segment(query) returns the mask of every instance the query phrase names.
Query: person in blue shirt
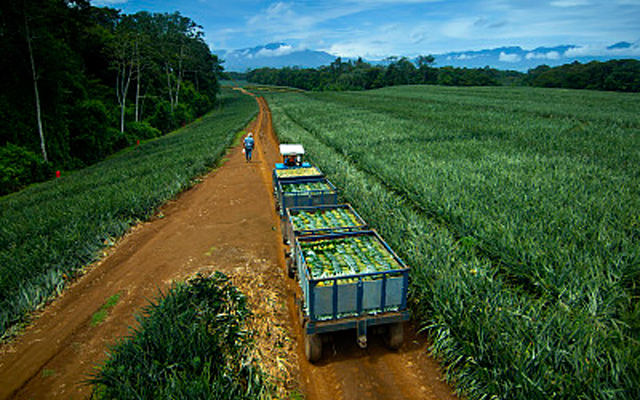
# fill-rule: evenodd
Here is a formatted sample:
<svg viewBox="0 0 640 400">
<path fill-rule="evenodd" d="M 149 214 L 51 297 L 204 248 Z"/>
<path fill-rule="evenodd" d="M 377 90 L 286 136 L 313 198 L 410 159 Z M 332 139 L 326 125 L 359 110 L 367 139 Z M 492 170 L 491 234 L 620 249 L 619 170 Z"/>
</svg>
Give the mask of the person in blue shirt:
<svg viewBox="0 0 640 400">
<path fill-rule="evenodd" d="M 243 143 L 244 144 L 245 156 L 246 162 L 250 162 L 252 157 L 252 151 L 254 147 L 255 143 L 255 141 L 253 137 L 251 131 L 244 140 Z"/>
</svg>

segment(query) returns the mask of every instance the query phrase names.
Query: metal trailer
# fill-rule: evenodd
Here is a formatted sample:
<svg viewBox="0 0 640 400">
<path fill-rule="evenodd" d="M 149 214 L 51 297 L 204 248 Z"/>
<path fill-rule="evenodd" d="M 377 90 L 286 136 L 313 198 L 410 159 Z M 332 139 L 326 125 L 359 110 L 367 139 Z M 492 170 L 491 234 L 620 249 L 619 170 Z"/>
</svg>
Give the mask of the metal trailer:
<svg viewBox="0 0 640 400">
<path fill-rule="evenodd" d="M 274 190 L 275 191 L 279 182 L 290 182 L 308 179 L 315 179 L 324 177 L 324 175 L 320 169 L 306 162 L 299 166 L 287 167 L 282 164 L 277 164 L 272 173 L 272 178 Z M 300 172 L 294 176 L 289 176 L 288 172 L 293 171 Z"/>
<path fill-rule="evenodd" d="M 330 181 L 323 177 L 310 178 L 285 181 L 277 180 L 275 189 L 276 203 L 276 208 L 279 208 L 280 216 L 283 218 L 288 208 L 308 206 L 333 205 L 338 203 L 338 198 L 337 189 Z M 319 190 L 313 190 L 297 192 L 287 192 L 286 187 L 290 185 L 306 184 L 304 183 L 321 183 L 326 184 L 327 189 Z"/>
<path fill-rule="evenodd" d="M 302 292 L 302 298 L 296 301 L 299 308 L 299 314 L 304 333 L 305 353 L 308 360 L 312 362 L 318 361 L 322 354 L 322 334 L 349 329 L 357 329 L 357 342 L 363 349 L 367 344 L 367 329 L 376 327 L 384 332 L 387 346 L 397 350 L 403 343 L 403 322 L 408 320 L 410 316 L 407 306 L 407 297 L 409 277 L 409 268 L 374 230 L 365 231 L 337 233 L 296 237 L 294 245 L 293 259 L 297 269 L 297 276 Z M 381 243 L 401 267 L 387 271 L 328 277 L 319 279 L 312 278 L 309 266 L 300 244 L 309 241 L 334 240 L 351 236 L 370 236 Z"/>
<path fill-rule="evenodd" d="M 362 217 L 354 210 L 350 204 L 338 204 L 336 205 L 328 205 L 309 207 L 300 207 L 288 208 L 284 219 L 282 222 L 282 227 L 283 241 L 285 245 L 290 245 L 296 237 L 345 232 L 350 232 L 367 230 L 368 226 Z M 349 224 L 329 223 L 320 228 L 310 229 L 304 229 L 295 225 L 294 221 L 294 217 L 304 212 L 310 214 L 322 213 L 335 210 L 342 210 L 349 214 L 353 215 L 355 220 L 355 224 Z M 293 260 L 288 252 L 284 252 L 287 257 L 287 270 L 289 278 L 294 278 L 296 270 Z"/>
</svg>

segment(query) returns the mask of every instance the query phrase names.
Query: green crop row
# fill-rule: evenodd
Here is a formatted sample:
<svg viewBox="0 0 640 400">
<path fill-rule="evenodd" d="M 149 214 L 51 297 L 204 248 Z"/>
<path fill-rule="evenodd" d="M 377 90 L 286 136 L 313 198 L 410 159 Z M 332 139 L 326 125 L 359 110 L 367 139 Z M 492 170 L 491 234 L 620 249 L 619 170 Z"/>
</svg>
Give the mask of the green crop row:
<svg viewBox="0 0 640 400">
<path fill-rule="evenodd" d="M 301 142 L 312 159 L 372 226 L 380 231 L 387 241 L 412 268 L 411 293 L 414 314 L 433 339 L 432 350 L 445 361 L 447 375 L 460 391 L 470 398 L 552 398 L 631 399 L 640 396 L 640 309 L 638 298 L 640 183 L 640 126 L 638 122 L 639 96 L 565 91 L 499 88 L 468 89 L 428 87 L 406 87 L 359 93 L 270 94 L 268 98 L 281 142 Z"/>
<path fill-rule="evenodd" d="M 184 284 L 175 284 L 166 294 L 162 294 L 137 317 L 138 325 L 129 336 L 110 349 L 108 359 L 89 381 L 94 385 L 93 399 L 258 399 L 269 398 L 270 388 L 265 375 L 252 357 L 252 333 L 245 328 L 249 312 L 245 296 L 236 289 L 225 275 L 217 273 L 211 277 L 197 277 Z"/>
<path fill-rule="evenodd" d="M 96 165 L 52 181 L 32 186 L 18 193 L 0 198 L 0 336 L 4 334 L 28 313 L 59 292 L 78 269 L 98 259 L 101 251 L 134 224 L 151 216 L 159 206 L 193 184 L 194 178 L 205 173 L 219 161 L 238 133 L 258 111 L 255 100 L 248 96 L 230 91 L 221 96 L 221 106 L 198 121 L 176 132 L 125 150 Z"/>
</svg>

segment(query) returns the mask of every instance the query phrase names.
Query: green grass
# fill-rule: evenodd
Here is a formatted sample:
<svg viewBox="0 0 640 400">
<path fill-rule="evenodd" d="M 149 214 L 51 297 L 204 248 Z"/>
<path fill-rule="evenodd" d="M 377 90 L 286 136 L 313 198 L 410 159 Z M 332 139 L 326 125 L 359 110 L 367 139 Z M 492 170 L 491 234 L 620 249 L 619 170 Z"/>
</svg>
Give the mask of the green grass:
<svg viewBox="0 0 640 400">
<path fill-rule="evenodd" d="M 60 179 L 32 186 L 18 193 L 0 198 L 0 334 L 4 336 L 29 313 L 60 292 L 79 269 L 100 258 L 101 250 L 135 224 L 152 216 L 160 205 L 191 186 L 197 177 L 204 174 L 217 164 L 237 134 L 257 114 L 257 104 L 251 97 L 232 91 L 225 91 L 221 98 L 221 107 L 182 129 L 160 138 L 130 148 L 96 165 L 77 172 L 66 174 Z"/>
<path fill-rule="evenodd" d="M 105 320 L 108 315 L 110 310 L 115 306 L 121 297 L 121 293 L 116 293 L 108 298 L 98 311 L 93 314 L 91 318 L 90 326 L 94 327 L 100 324 Z"/>
<path fill-rule="evenodd" d="M 256 364 L 252 354 L 253 344 L 251 334 L 245 327 L 247 319 L 250 315 L 245 296 L 234 287 L 225 275 L 218 273 L 211 277 L 199 276 L 186 283 L 174 284 L 166 294 L 162 294 L 137 317 L 138 323 L 129 336 L 111 348 L 107 360 L 90 380 L 94 387 L 93 399 L 262 399 L 270 397 L 270 388 L 265 375 Z"/>
<path fill-rule="evenodd" d="M 42 371 L 42 377 L 45 378 L 51 377 L 55 376 L 55 370 L 50 369 L 46 368 L 45 367 Z"/>
<path fill-rule="evenodd" d="M 303 142 L 311 158 L 373 227 L 377 228 L 412 268 L 411 298 L 415 316 L 434 339 L 433 351 L 446 362 L 446 375 L 470 398 L 638 398 L 640 385 L 640 313 L 638 284 L 640 280 L 640 123 L 638 95 L 523 88 L 449 88 L 417 86 L 353 93 L 273 94 L 267 96 L 281 142 Z"/>
</svg>

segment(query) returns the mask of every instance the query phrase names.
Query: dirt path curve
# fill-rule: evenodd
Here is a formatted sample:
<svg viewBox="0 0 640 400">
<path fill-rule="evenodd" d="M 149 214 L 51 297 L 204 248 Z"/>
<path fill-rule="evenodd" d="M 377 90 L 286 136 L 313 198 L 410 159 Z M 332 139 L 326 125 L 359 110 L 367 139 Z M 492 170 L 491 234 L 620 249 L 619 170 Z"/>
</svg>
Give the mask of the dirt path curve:
<svg viewBox="0 0 640 400">
<path fill-rule="evenodd" d="M 249 129 L 256 133 L 257 141 L 253 163 L 246 164 L 240 146 L 231 149 L 223 166 L 204 177 L 200 183 L 163 207 L 156 218 L 133 229 L 109 251 L 109 255 L 92 267 L 59 298 L 47 307 L 14 343 L 0 347 L 0 399 L 85 399 L 91 394 L 91 388 L 83 384 L 96 364 L 104 360 L 107 346 L 128 333 L 128 327 L 135 324 L 134 315 L 174 280 L 183 280 L 199 272 L 208 273 L 217 270 L 231 275 L 238 286 L 249 295 L 250 303 L 256 311 L 256 319 L 266 323 L 257 324 L 257 340 L 264 359 L 274 366 L 270 371 L 284 379 L 286 388 L 300 387 L 308 399 L 342 398 L 347 399 L 366 396 L 370 399 L 445 399 L 452 398 L 450 388 L 441 382 L 435 363 L 426 356 L 426 343 L 408 327 L 404 346 L 397 352 L 389 352 L 375 337 L 367 350 L 360 350 L 355 343 L 355 334 L 334 335 L 332 342 L 324 345 L 323 361 L 314 366 L 306 362 L 301 344 L 301 333 L 292 298 L 298 288 L 294 281 L 285 278 L 283 250 L 278 217 L 274 210 L 271 182 L 271 168 L 278 159 L 277 144 L 266 102 L 259 97 L 260 114 Z M 91 317 L 109 297 L 120 292 L 120 300 L 103 323 L 92 327 Z"/>
</svg>

